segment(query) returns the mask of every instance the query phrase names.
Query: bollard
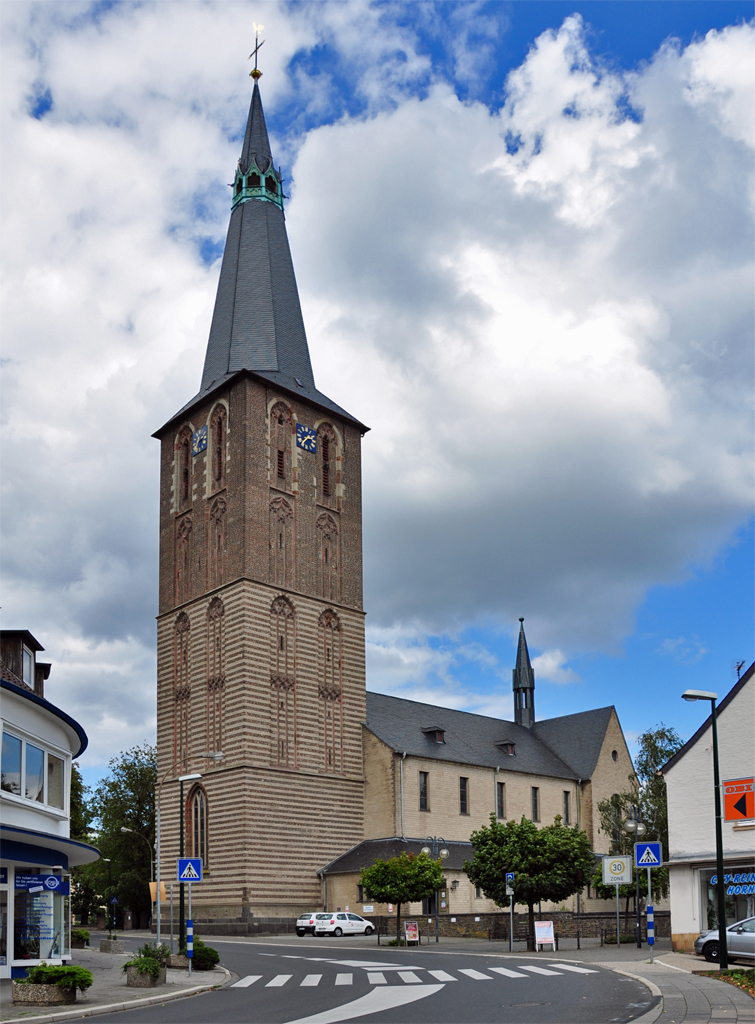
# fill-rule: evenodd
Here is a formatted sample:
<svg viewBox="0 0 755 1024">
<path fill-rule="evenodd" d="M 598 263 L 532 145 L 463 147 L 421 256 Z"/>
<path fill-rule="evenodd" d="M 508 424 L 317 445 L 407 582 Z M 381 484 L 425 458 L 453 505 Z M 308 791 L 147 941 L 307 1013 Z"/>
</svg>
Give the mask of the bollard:
<svg viewBox="0 0 755 1024">
<path fill-rule="evenodd" d="M 192 972 L 193 944 L 193 920 L 189 919 L 186 923 L 186 953 L 188 960 L 188 972 L 190 976 Z"/>
<path fill-rule="evenodd" d="M 647 941 L 650 948 L 650 959 L 653 963 L 654 929 L 654 909 L 652 905 L 647 905 L 646 909 L 647 917 Z"/>
</svg>

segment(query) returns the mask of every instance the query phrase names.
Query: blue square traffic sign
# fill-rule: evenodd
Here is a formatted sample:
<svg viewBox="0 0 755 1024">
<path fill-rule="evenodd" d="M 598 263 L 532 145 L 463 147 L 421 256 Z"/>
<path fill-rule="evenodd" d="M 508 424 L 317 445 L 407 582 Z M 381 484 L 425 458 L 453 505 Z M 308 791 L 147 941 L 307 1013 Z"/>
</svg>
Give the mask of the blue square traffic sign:
<svg viewBox="0 0 755 1024">
<path fill-rule="evenodd" d="M 178 858 L 177 866 L 178 882 L 184 882 L 194 883 L 202 881 L 202 858 Z"/>
<path fill-rule="evenodd" d="M 514 882 L 515 876 L 514 872 L 507 872 L 505 878 L 507 885 L 512 885 Z"/>
<path fill-rule="evenodd" d="M 638 842 L 634 844 L 635 856 L 635 865 L 639 868 L 656 868 L 661 866 L 662 862 L 661 842 Z"/>
</svg>

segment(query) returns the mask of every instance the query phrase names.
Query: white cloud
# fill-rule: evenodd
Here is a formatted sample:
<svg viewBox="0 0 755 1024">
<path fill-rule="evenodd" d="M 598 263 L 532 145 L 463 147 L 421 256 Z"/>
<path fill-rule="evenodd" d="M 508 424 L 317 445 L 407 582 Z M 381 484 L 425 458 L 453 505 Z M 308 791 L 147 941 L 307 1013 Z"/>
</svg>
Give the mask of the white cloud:
<svg viewBox="0 0 755 1024">
<path fill-rule="evenodd" d="M 157 445 L 148 435 L 196 392 L 218 274 L 198 254 L 225 237 L 229 175 L 237 158 L 249 88 L 239 64 L 239 17 L 267 25 L 263 89 L 267 111 L 286 110 L 286 135 L 272 140 L 293 181 L 287 217 L 319 387 L 374 427 L 364 442 L 366 579 L 372 684 L 479 709 L 481 698 L 465 680 L 471 665 L 495 674 L 489 651 L 454 640 L 469 623 L 499 626 L 527 613 L 528 635 L 544 646 L 538 678 L 566 681 L 575 651 L 617 649 L 648 586 L 680 579 L 689 560 L 709 556 L 750 511 L 751 250 L 752 26 L 716 31 L 683 50 L 668 46 L 633 75 L 595 66 L 576 16 L 543 36 L 507 82 L 509 100 L 501 112 L 457 99 L 450 85 L 439 84 L 413 29 L 392 20 L 391 7 L 347 3 L 297 7 L 252 4 L 118 5 L 102 10 L 79 4 L 16 3 L 3 7 L 4 145 L 4 608 L 8 625 L 32 628 L 54 663 L 49 690 L 99 736 L 118 722 L 123 746 L 141 741 L 153 727 L 154 635 L 156 604 Z M 497 29 L 475 5 L 473 23 L 452 54 L 460 81 L 480 82 Z M 338 63 L 331 71 L 297 60 L 317 44 L 329 45 Z M 38 121 L 27 112 L 48 87 L 53 108 Z"/>
<path fill-rule="evenodd" d="M 540 655 L 532 659 L 532 665 L 535 672 L 536 680 L 547 681 L 560 684 L 576 682 L 580 679 L 579 675 L 572 669 L 566 666 L 567 656 L 558 649 L 545 651 Z"/>
<path fill-rule="evenodd" d="M 687 665 L 692 665 L 701 660 L 704 655 L 710 653 L 697 636 L 687 637 L 682 636 L 674 638 L 667 638 L 662 641 L 658 649 L 658 653 L 672 657 L 674 661 Z"/>
</svg>

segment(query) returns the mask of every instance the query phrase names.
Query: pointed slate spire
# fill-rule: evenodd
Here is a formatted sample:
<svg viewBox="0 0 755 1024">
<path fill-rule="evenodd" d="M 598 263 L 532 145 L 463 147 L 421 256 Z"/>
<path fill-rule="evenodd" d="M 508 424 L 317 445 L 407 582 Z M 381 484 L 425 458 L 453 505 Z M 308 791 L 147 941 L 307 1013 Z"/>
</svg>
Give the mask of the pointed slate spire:
<svg viewBox="0 0 755 1024">
<path fill-rule="evenodd" d="M 260 172 L 266 172 L 272 163 L 272 156 L 261 99 L 258 80 L 255 80 L 239 166 L 242 173 L 246 174 L 254 160 Z"/>
<path fill-rule="evenodd" d="M 513 671 L 513 686 L 515 701 L 515 722 L 527 728 L 531 728 L 535 721 L 534 698 L 535 681 L 523 626 L 524 618 L 522 617 L 520 621 L 516 667 Z"/>
</svg>

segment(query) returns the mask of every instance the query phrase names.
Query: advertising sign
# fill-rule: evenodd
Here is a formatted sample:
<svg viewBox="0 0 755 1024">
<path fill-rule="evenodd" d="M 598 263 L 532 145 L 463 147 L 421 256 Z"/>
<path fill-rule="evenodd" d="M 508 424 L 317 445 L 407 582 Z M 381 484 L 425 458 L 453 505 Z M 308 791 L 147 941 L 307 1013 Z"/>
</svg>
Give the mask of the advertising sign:
<svg viewBox="0 0 755 1024">
<path fill-rule="evenodd" d="M 374 913 L 374 905 L 363 905 L 362 910 L 363 910 L 363 914 L 370 914 Z"/>
<path fill-rule="evenodd" d="M 751 777 L 743 779 L 724 781 L 723 785 L 724 793 L 724 821 L 741 821 L 755 818 L 755 779 Z"/>
<path fill-rule="evenodd" d="M 413 942 L 419 943 L 419 929 L 417 921 L 405 921 L 404 924 L 406 943 Z"/>
<path fill-rule="evenodd" d="M 627 856 L 612 855 L 603 857 L 602 862 L 603 884 L 611 884 L 616 885 L 627 884 L 631 884 L 632 880 L 632 858 Z"/>
<path fill-rule="evenodd" d="M 16 872 L 14 885 L 15 889 L 38 892 L 49 892 L 65 895 L 70 895 L 70 882 L 58 875 L 21 874 Z"/>
<path fill-rule="evenodd" d="M 151 902 L 155 903 L 157 899 L 157 883 L 153 881 L 149 883 Z M 167 901 L 165 884 L 162 880 L 160 883 L 160 898 L 161 902 Z"/>
<path fill-rule="evenodd" d="M 555 948 L 554 926 L 552 921 L 535 921 L 535 940 L 536 946 L 547 944 L 551 944 Z"/>
</svg>

